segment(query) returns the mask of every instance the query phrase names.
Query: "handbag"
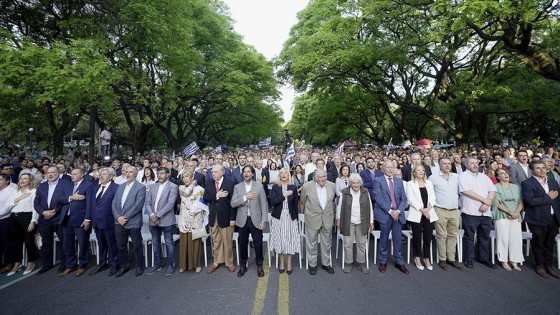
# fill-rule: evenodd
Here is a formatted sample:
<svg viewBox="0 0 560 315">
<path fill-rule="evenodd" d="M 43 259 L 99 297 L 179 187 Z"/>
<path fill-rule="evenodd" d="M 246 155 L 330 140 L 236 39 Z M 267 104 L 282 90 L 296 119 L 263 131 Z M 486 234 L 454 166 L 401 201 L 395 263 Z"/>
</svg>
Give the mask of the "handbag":
<svg viewBox="0 0 560 315">
<path fill-rule="evenodd" d="M 203 225 L 203 227 L 191 230 L 192 235 L 192 239 L 194 240 L 199 239 L 208 235 L 205 227 Z"/>
</svg>

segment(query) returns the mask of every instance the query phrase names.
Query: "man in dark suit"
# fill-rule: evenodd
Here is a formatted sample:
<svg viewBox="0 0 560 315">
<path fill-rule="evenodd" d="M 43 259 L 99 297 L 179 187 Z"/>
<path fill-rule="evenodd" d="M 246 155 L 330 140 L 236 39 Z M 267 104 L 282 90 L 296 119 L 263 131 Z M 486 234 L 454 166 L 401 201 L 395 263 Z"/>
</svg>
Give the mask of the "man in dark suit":
<svg viewBox="0 0 560 315">
<path fill-rule="evenodd" d="M 453 155 L 453 159 L 451 171 L 452 173 L 459 174 L 465 171 L 466 171 L 466 166 L 461 160 L 461 155 L 458 153 L 454 153 Z"/>
<path fill-rule="evenodd" d="M 359 174 L 362 179 L 364 188 L 368 189 L 369 194 L 373 204 L 374 198 L 374 182 L 376 177 L 375 173 L 376 169 L 376 164 L 373 157 L 368 157 L 366 160 L 366 169 L 361 172 Z"/>
<path fill-rule="evenodd" d="M 35 211 L 39 214 L 39 218 L 38 222 L 39 230 L 42 240 L 41 252 L 43 260 L 43 267 L 39 270 L 38 274 L 42 274 L 53 267 L 53 253 L 54 233 L 58 234 L 59 244 L 63 244 L 63 231 L 60 222 L 62 207 L 61 201 L 64 197 L 64 193 L 68 190 L 68 186 L 72 187 L 71 181 L 60 180 L 57 166 L 50 166 L 47 171 L 47 181 L 39 185 L 37 189 L 34 204 Z M 60 272 L 66 269 L 64 252 L 61 249 L 60 253 L 61 263 L 59 267 Z"/>
<path fill-rule="evenodd" d="M 191 171 L 193 173 L 193 177 L 192 179 L 196 180 L 197 184 L 198 185 L 204 188 L 205 186 L 205 177 L 202 173 L 195 171 L 196 167 L 196 162 L 194 161 L 186 161 L 185 164 L 186 169 Z M 179 186 L 184 184 L 184 183 L 181 178 L 181 176 L 179 176 L 176 184 Z"/>
<path fill-rule="evenodd" d="M 61 163 L 60 163 L 58 164 L 57 165 L 58 172 L 59 174 L 59 178 L 71 182 L 71 176 L 70 176 L 67 174 L 66 173 L 67 169 L 65 165 Z"/>
<path fill-rule="evenodd" d="M 91 193 L 87 195 L 87 202 L 85 222 L 91 221 L 94 228 L 98 246 L 98 252 L 99 262 L 96 268 L 88 274 L 92 275 L 108 269 L 110 264 L 111 269 L 108 275 L 112 276 L 117 273 L 119 268 L 118 263 L 118 250 L 115 235 L 115 220 L 112 210 L 112 201 L 119 186 L 111 181 L 116 172 L 111 168 L 102 168 L 99 172 L 99 185 L 93 187 Z"/>
<path fill-rule="evenodd" d="M 395 267 L 405 274 L 410 273 L 405 266 L 401 249 L 402 245 L 401 238 L 402 224 L 405 224 L 406 220 L 404 212 L 407 202 L 407 198 L 405 193 L 404 184 L 402 180 L 393 176 L 394 169 L 394 165 L 392 161 L 385 161 L 382 165 L 382 170 L 385 176 L 376 177 L 374 181 L 374 196 L 375 200 L 374 209 L 374 219 L 379 222 L 380 230 L 380 245 L 379 270 L 383 273 L 386 271 L 387 263 L 389 234 L 392 232 L 393 245 L 395 262 Z"/>
<path fill-rule="evenodd" d="M 421 155 L 418 153 L 412 153 L 411 156 L 411 164 L 409 164 L 405 165 L 402 169 L 402 180 L 406 182 L 410 181 L 412 178 L 412 169 L 415 165 L 419 165 L 422 164 Z M 432 173 L 429 165 L 424 165 L 426 176 L 427 177 L 431 176 Z"/>
<path fill-rule="evenodd" d="M 269 173 L 268 169 L 262 167 L 263 163 L 262 159 L 258 158 L 255 161 L 255 180 L 263 185 L 266 195 L 269 196 L 269 193 L 268 186 L 270 178 L 269 177 Z"/>
<path fill-rule="evenodd" d="M 152 245 L 154 256 L 153 266 L 147 270 L 147 275 L 153 274 L 161 269 L 162 263 L 161 236 L 163 232 L 167 254 L 167 261 L 166 276 L 170 276 L 175 272 L 174 259 L 174 247 L 173 234 L 176 228 L 176 223 L 174 209 L 178 195 L 178 187 L 169 180 L 170 174 L 169 169 L 165 167 L 160 167 L 157 171 L 158 182 L 152 185 L 146 196 L 145 207 L 150 220 L 149 225 L 149 229 L 152 236 Z"/>
<path fill-rule="evenodd" d="M 243 169 L 247 163 L 247 159 L 246 155 L 242 153 L 238 157 L 238 161 L 239 165 L 234 168 L 233 167 L 232 174 L 233 178 L 236 185 L 240 183 L 244 180 L 243 177 Z"/>
<path fill-rule="evenodd" d="M 89 222 L 85 223 L 86 206 L 87 202 L 86 199 L 91 190 L 90 189 L 94 184 L 84 179 L 84 171 L 78 167 L 71 171 L 71 177 L 73 185 L 68 186 L 61 202 L 63 205 L 61 213 L 60 222 L 63 228 L 64 238 L 63 246 L 66 257 L 66 269 L 58 275 L 61 277 L 69 274 L 78 268 L 76 275 L 80 277 L 86 270 L 89 259 L 89 239 L 91 231 Z M 78 259 L 76 257 L 75 242 L 77 238 L 79 248 Z"/>
<path fill-rule="evenodd" d="M 253 166 L 245 166 L 243 169 L 243 181 L 235 185 L 231 204 L 232 208 L 236 208 L 236 223 L 239 232 L 240 266 L 238 277 L 243 277 L 247 270 L 249 235 L 251 235 L 253 240 L 255 252 L 258 277 L 264 277 L 263 262 L 263 231 L 266 225 L 268 214 L 268 210 L 267 197 L 261 184 L 253 180 L 254 170 Z"/>
<path fill-rule="evenodd" d="M 136 180 L 138 170 L 132 166 L 128 166 L 124 171 L 127 181 L 118 188 L 112 203 L 112 209 L 114 217 L 116 221 L 115 228 L 115 233 L 119 254 L 119 262 L 120 268 L 115 277 L 120 277 L 130 270 L 128 243 L 129 236 L 132 241 L 135 257 L 136 270 L 135 275 L 138 276 L 142 275 L 144 270 L 144 261 L 141 230 L 142 224 L 142 210 L 145 202 L 146 190 L 145 186 Z"/>
<path fill-rule="evenodd" d="M 339 171 L 342 165 L 344 165 L 342 159 L 339 155 L 335 153 L 335 156 L 333 157 L 333 161 L 328 162 L 327 165 L 327 172 L 331 174 L 331 177 L 335 179 L 339 177 Z"/>
<path fill-rule="evenodd" d="M 308 175 L 307 181 L 313 181 L 315 177 L 316 170 L 319 169 L 325 171 L 325 172 L 327 175 L 327 180 L 330 182 L 334 183 L 335 181 L 335 179 L 332 173 L 328 172 L 326 169 L 325 162 L 322 158 L 318 158 L 315 163 L 316 164 L 316 168 L 315 171 L 314 171 Z"/>
<path fill-rule="evenodd" d="M 220 165 L 214 165 L 211 170 L 213 178 L 208 181 L 205 189 L 203 199 L 209 206 L 209 224 L 212 228 L 211 232 L 214 246 L 214 261 L 212 265 L 208 267 L 207 271 L 210 275 L 218 268 L 219 264 L 224 263 L 228 268 L 230 272 L 234 272 L 236 268 L 233 263 L 232 240 L 236 216 L 236 210 L 231 207 L 231 200 L 234 189 L 234 182 L 224 176 L 224 168 Z"/>
<path fill-rule="evenodd" d="M 533 176 L 522 182 L 521 185 L 523 200 L 525 205 L 525 219 L 532 234 L 531 247 L 536 266 L 536 272 L 541 276 L 547 278 L 548 274 L 556 278 L 560 278 L 560 274 L 553 269 L 553 258 L 555 238 L 559 231 L 560 213 L 560 203 L 558 197 L 560 189 L 558 182 L 547 178 L 547 174 L 546 165 L 541 161 L 533 161 L 528 164 Z"/>
<path fill-rule="evenodd" d="M 224 176 L 224 177 L 233 182 L 233 176 L 231 170 L 228 168 L 223 168 Z M 214 157 L 214 166 L 218 165 L 222 166 L 223 161 L 223 157 L 222 154 L 219 154 Z M 209 167 L 206 176 L 205 181 L 208 182 L 212 180 L 212 167 Z"/>
</svg>

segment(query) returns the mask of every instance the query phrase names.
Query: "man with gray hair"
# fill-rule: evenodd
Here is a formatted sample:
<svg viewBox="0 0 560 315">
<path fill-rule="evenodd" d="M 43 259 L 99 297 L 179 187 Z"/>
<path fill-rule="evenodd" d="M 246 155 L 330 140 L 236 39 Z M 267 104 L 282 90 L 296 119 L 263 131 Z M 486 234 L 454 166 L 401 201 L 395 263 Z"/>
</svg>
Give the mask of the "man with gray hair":
<svg viewBox="0 0 560 315">
<path fill-rule="evenodd" d="M 332 228 L 334 220 L 334 200 L 336 196 L 334 183 L 327 181 L 327 172 L 322 169 L 316 169 L 314 179 L 303 185 L 301 193 L 301 203 L 303 206 L 305 216 L 306 240 L 306 246 L 307 258 L 309 262 L 309 273 L 314 276 L 317 272 L 318 240 L 320 234 L 321 259 L 322 268 L 330 274 L 334 274 L 334 269 L 332 268 L 331 253 Z"/>
<path fill-rule="evenodd" d="M 94 228 L 99 250 L 98 252 L 99 262 L 96 268 L 89 273 L 90 276 L 110 268 L 109 276 L 114 276 L 117 272 L 119 267 L 118 262 L 118 250 L 115 235 L 115 220 L 112 210 L 112 201 L 119 186 L 111 181 L 116 172 L 112 168 L 103 168 L 99 170 L 99 184 L 92 188 L 92 192 L 88 195 L 85 220 L 86 222 L 91 221 Z"/>
</svg>

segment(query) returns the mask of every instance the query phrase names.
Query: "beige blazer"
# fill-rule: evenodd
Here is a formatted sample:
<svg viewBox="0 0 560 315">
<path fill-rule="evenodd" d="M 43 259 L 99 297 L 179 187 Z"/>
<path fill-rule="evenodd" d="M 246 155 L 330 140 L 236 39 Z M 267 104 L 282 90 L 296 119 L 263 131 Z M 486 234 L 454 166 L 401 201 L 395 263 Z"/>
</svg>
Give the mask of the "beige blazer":
<svg viewBox="0 0 560 315">
<path fill-rule="evenodd" d="M 305 217 L 305 223 L 308 228 L 312 230 L 319 230 L 322 226 L 326 229 L 331 229 L 334 223 L 335 206 L 334 201 L 336 196 L 335 191 L 335 184 L 331 182 L 327 181 L 325 185 L 327 192 L 327 203 L 324 209 L 321 207 L 317 193 L 316 182 L 313 180 L 303 185 L 300 199 L 302 204 Z"/>
</svg>

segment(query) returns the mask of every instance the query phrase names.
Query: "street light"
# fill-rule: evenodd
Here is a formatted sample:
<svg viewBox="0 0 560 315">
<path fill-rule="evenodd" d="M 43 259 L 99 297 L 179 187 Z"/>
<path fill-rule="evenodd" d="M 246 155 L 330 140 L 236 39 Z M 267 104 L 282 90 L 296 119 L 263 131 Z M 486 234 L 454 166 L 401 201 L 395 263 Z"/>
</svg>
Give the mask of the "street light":
<svg viewBox="0 0 560 315">
<path fill-rule="evenodd" d="M 29 145 L 31 152 L 32 150 L 32 133 L 34 130 L 33 128 L 29 128 Z"/>
<path fill-rule="evenodd" d="M 71 143 L 73 140 L 73 133 L 75 132 L 75 128 L 73 128 L 71 134 Z"/>
</svg>

